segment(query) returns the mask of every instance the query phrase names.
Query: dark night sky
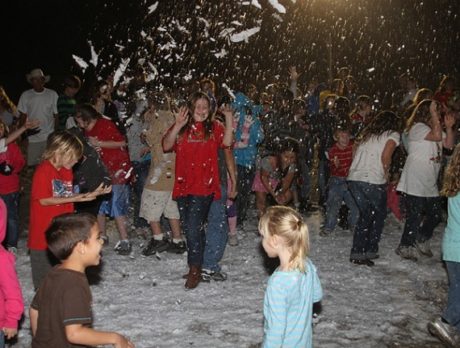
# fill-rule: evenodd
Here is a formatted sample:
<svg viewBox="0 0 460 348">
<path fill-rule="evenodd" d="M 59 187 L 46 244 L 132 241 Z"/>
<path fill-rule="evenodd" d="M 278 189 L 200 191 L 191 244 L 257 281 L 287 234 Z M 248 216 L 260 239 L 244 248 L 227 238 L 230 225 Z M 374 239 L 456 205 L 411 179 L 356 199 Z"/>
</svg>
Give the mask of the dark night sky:
<svg viewBox="0 0 460 348">
<path fill-rule="evenodd" d="M 304 71 L 309 65 L 313 73 L 324 76 L 327 63 L 326 41 L 328 32 L 332 33 L 335 67 L 346 64 L 351 65 L 358 78 L 374 85 L 409 68 L 423 82 L 434 88 L 441 74 L 450 73 L 458 76 L 459 69 L 458 56 L 460 49 L 458 0 L 430 0 L 426 1 L 396 0 L 299 0 L 294 4 L 290 1 L 279 0 L 288 8 L 282 24 L 272 17 L 275 12 L 266 1 L 259 0 L 265 10 L 256 10 L 251 6 L 238 6 L 238 17 L 234 17 L 235 9 L 221 6 L 230 2 L 218 1 L 201 2 L 203 14 L 219 20 L 236 19 L 251 27 L 251 18 L 240 11 L 259 14 L 263 21 L 260 33 L 250 39 L 249 44 L 236 44 L 227 46 L 231 54 L 223 60 L 212 59 L 207 49 L 210 45 L 204 42 L 188 45 L 190 61 L 165 65 L 165 69 L 174 69 L 178 66 L 200 70 L 202 74 L 216 74 L 216 67 L 227 67 L 219 75 L 224 78 L 237 75 L 257 74 L 257 69 L 265 71 L 268 81 L 273 75 L 285 73 L 289 65 L 296 64 Z M 195 5 L 200 2 L 163 0 L 152 18 L 145 20 L 146 7 L 156 1 L 127 1 L 107 0 L 103 1 L 63 0 L 26 1 L 21 0 L 1 5 L 4 18 L 1 22 L 3 43 L 1 56 L 0 81 L 15 102 L 21 92 L 28 87 L 24 76 L 31 68 L 40 67 L 53 78 L 49 86 L 58 90 L 58 82 L 64 73 L 73 72 L 82 76 L 71 55 L 76 54 L 84 58 L 89 59 L 88 39 L 92 39 L 98 49 L 104 48 L 101 58 L 107 60 L 114 42 L 125 42 L 129 36 L 132 50 L 145 46 L 139 39 L 140 28 L 151 29 L 161 22 L 166 24 L 171 17 L 180 18 L 182 24 L 196 14 Z M 366 76 L 363 70 L 374 66 L 376 70 L 373 76 Z M 396 46 L 403 44 L 405 48 L 398 52 Z M 193 52 L 193 45 L 200 48 L 198 52 Z M 249 72 L 243 67 L 250 67 Z"/>
</svg>

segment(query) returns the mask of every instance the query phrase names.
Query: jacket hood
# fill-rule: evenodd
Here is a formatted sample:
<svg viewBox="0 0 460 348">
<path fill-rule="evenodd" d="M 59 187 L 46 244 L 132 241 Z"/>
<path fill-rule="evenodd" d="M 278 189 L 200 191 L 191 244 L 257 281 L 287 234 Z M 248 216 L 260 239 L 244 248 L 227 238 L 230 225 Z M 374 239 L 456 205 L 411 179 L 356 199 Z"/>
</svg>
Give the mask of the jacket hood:
<svg viewBox="0 0 460 348">
<path fill-rule="evenodd" d="M 0 200 L 0 242 L 1 244 L 4 240 L 6 235 L 7 217 L 7 209 L 5 204 L 3 200 L 1 198 Z"/>
<path fill-rule="evenodd" d="M 240 92 L 237 92 L 235 96 L 234 105 L 237 109 L 238 108 L 251 105 L 251 102 L 248 97 L 244 94 Z"/>
</svg>

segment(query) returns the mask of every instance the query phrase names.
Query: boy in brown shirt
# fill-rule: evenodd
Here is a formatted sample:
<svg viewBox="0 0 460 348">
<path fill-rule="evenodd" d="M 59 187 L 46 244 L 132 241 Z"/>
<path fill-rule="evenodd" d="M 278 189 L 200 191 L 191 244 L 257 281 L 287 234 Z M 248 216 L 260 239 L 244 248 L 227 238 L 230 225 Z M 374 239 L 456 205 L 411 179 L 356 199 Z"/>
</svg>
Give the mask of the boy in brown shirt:
<svg viewBox="0 0 460 348">
<path fill-rule="evenodd" d="M 30 313 L 31 326 L 33 337 L 32 348 L 91 346 L 110 344 L 117 348 L 134 348 L 133 344 L 120 334 L 113 332 L 96 331 L 90 327 L 92 320 L 91 304 L 92 298 L 85 271 L 88 266 L 98 265 L 101 257 L 100 252 L 103 244 L 96 218 L 92 214 L 84 213 L 80 214 L 64 214 L 55 218 L 46 232 L 46 237 L 49 249 L 62 263 L 50 271 L 37 292 L 31 304 Z"/>
</svg>

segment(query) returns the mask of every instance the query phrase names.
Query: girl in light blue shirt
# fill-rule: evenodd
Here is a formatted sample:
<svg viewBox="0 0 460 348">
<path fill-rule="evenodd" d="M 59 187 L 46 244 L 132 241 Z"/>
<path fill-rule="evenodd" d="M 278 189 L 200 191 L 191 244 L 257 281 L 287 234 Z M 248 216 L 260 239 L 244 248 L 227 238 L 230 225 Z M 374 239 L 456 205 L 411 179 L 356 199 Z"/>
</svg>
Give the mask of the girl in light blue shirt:
<svg viewBox="0 0 460 348">
<path fill-rule="evenodd" d="M 264 249 L 269 257 L 279 257 L 280 265 L 269 279 L 264 301 L 264 348 L 281 347 L 285 348 L 290 347 L 312 347 L 312 325 L 313 303 L 320 301 L 322 297 L 322 288 L 314 265 L 307 257 L 309 249 L 309 241 L 308 228 L 301 215 L 291 208 L 283 206 L 274 206 L 269 208 L 259 221 L 259 231 L 263 238 L 262 243 Z"/>
<path fill-rule="evenodd" d="M 460 182 L 459 178 L 460 168 L 460 143 L 455 149 L 450 162 L 446 170 L 441 194 L 448 197 L 448 218 L 442 244 L 442 256 L 446 265 L 449 283 L 448 296 L 447 305 L 441 317 L 428 324 L 428 328 L 431 333 L 436 336 L 442 341 L 449 346 L 456 347 L 460 345 Z"/>
</svg>

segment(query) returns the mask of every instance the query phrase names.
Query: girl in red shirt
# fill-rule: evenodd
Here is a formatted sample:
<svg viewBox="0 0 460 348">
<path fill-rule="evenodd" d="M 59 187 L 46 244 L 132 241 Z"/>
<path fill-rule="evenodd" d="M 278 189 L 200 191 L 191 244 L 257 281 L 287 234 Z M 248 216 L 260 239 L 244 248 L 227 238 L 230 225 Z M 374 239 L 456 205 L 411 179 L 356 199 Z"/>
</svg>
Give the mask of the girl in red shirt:
<svg viewBox="0 0 460 348">
<path fill-rule="evenodd" d="M 232 112 L 228 107 L 221 110 L 226 117 L 226 128 L 219 122 L 213 119 L 210 98 L 202 92 L 196 92 L 190 99 L 189 106 L 180 108 L 179 112 L 175 115 L 175 124 L 168 130 L 163 139 L 163 148 L 165 152 L 176 151 L 176 173 L 173 191 L 173 197 L 178 203 L 182 228 L 185 233 L 187 241 L 189 271 L 185 285 L 187 289 L 195 288 L 201 280 L 201 269 L 205 244 L 205 237 L 204 226 L 212 199 L 219 199 L 221 195 L 218 162 L 218 148 L 231 146 L 232 139 Z"/>
</svg>

